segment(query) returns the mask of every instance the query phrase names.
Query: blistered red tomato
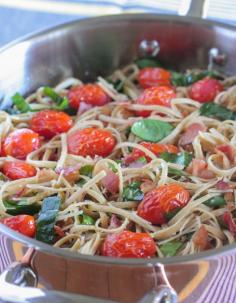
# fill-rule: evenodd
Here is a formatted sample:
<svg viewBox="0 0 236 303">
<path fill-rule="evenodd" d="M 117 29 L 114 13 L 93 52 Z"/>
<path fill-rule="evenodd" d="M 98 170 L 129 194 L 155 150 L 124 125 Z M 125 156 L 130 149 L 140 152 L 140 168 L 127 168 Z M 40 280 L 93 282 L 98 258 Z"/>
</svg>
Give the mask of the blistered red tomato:
<svg viewBox="0 0 236 303">
<path fill-rule="evenodd" d="M 146 105 L 158 105 L 168 107 L 170 107 L 171 103 L 171 100 L 176 97 L 176 93 L 175 92 L 171 87 L 165 86 L 159 86 L 157 87 L 152 87 L 144 90 L 138 98 L 137 100 L 137 104 Z M 140 111 L 137 111 L 137 114 L 143 117 L 146 117 L 150 115 L 151 111 L 149 110 L 144 110 Z"/>
<path fill-rule="evenodd" d="M 72 126 L 73 122 L 72 118 L 70 116 L 63 112 L 54 110 L 44 110 L 35 114 L 32 118 L 29 124 L 30 128 L 34 131 L 48 139 L 52 138 L 52 137 L 61 133 L 67 132 Z"/>
<path fill-rule="evenodd" d="M 29 178 L 35 176 L 37 172 L 35 167 L 25 162 L 13 161 L 7 161 L 5 162 L 4 162 L 2 170 L 3 170 L 4 175 L 8 177 L 9 179 L 13 180 L 25 178 Z"/>
<path fill-rule="evenodd" d="M 40 147 L 40 141 L 38 133 L 35 132 L 29 129 L 23 128 L 24 129 L 19 129 L 14 131 L 8 135 L 5 139 L 3 143 L 2 153 L 3 157 L 8 155 L 18 159 L 24 159 L 28 156 L 27 155 Z"/>
<path fill-rule="evenodd" d="M 156 246 L 154 240 L 146 233 L 137 233 L 129 231 L 121 231 L 123 232 L 111 234 L 107 236 L 102 246 L 101 255 L 106 256 L 112 257 L 129 258 L 141 258 L 154 257 L 156 253 Z"/>
<path fill-rule="evenodd" d="M 215 101 L 214 100 L 214 98 L 224 89 L 220 82 L 218 80 L 210 78 L 203 78 L 205 79 L 195 82 L 190 88 L 189 93 L 189 97 L 192 99 L 202 103 Z"/>
<path fill-rule="evenodd" d="M 153 143 L 149 142 L 141 142 L 140 145 L 141 145 L 150 151 L 157 156 L 164 152 L 174 153 L 178 153 L 179 151 L 178 147 L 175 146 L 170 144 Z M 140 149 L 136 148 L 134 148 L 130 154 L 125 158 L 125 164 L 128 164 L 133 162 L 137 160 L 141 157 L 145 157 L 148 163 L 149 162 L 152 160 L 152 159 L 142 151 Z"/>
<path fill-rule="evenodd" d="M 68 152 L 71 154 L 83 156 L 89 156 L 93 157 L 97 155 L 99 156 L 106 157 L 111 153 L 116 143 L 115 139 L 110 131 L 103 129 L 89 128 L 78 130 L 69 134 L 67 139 L 68 147 Z"/>
<path fill-rule="evenodd" d="M 143 200 L 139 205 L 137 210 L 137 214 L 141 217 L 155 225 L 161 225 L 167 222 L 165 215 L 177 208 L 181 208 L 185 206 L 188 202 L 190 198 L 189 192 L 180 185 L 175 183 L 160 186 L 146 194 Z"/>
<path fill-rule="evenodd" d="M 138 76 L 138 81 L 140 85 L 144 88 L 149 88 L 155 86 L 168 86 L 170 85 L 171 75 L 168 71 L 162 68 L 154 67 L 148 67 L 140 70 Z"/>
<path fill-rule="evenodd" d="M 79 108 L 81 102 L 84 102 L 93 106 L 101 106 L 111 101 L 110 97 L 109 97 L 99 85 L 95 84 L 83 84 L 85 85 L 76 86 L 70 89 L 68 95 L 69 102 L 71 107 L 75 109 Z"/>
<path fill-rule="evenodd" d="M 30 237 L 34 237 L 36 230 L 36 226 L 34 217 L 29 215 L 16 215 L 16 216 L 3 219 L 1 222 L 2 223 L 12 229 L 26 236 Z"/>
</svg>

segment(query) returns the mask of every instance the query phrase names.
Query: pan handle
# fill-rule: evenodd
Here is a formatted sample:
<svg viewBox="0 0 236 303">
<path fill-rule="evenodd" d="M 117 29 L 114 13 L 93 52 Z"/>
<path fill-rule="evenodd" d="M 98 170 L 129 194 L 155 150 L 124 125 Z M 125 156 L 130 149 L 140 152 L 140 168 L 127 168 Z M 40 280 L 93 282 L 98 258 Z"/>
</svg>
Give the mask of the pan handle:
<svg viewBox="0 0 236 303">
<path fill-rule="evenodd" d="M 204 17 L 204 9 L 206 4 L 206 0 L 190 0 L 190 3 L 187 11 L 185 15 L 191 17 L 205 18 Z"/>
<path fill-rule="evenodd" d="M 87 296 L 52 290 L 42 289 L 35 287 L 37 284 L 37 275 L 30 266 L 29 264 L 25 263 L 15 262 L 0 275 L 0 299 L 13 303 L 41 303 L 45 301 L 48 303 L 93 303 L 116 303 L 113 301 L 95 298 Z M 167 283 L 163 280 L 162 273 L 157 271 L 161 278 L 160 283 L 156 288 L 145 295 L 138 303 L 177 303 L 177 295 L 167 281 Z"/>
</svg>

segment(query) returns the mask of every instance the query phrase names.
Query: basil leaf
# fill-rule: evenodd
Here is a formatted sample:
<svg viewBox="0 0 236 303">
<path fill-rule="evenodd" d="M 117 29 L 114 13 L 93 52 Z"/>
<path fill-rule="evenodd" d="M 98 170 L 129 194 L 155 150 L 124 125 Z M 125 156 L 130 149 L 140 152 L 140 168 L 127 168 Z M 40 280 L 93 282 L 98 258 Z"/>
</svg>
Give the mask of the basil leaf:
<svg viewBox="0 0 236 303">
<path fill-rule="evenodd" d="M 180 207 L 178 208 L 177 208 L 165 214 L 165 217 L 168 221 L 172 219 L 181 209 Z"/>
<path fill-rule="evenodd" d="M 91 216 L 84 214 L 82 216 L 82 220 L 81 224 L 84 225 L 94 225 L 95 223 L 94 217 L 93 219 Z"/>
<path fill-rule="evenodd" d="M 51 87 L 45 86 L 43 90 L 44 95 L 45 95 L 52 99 L 53 101 L 57 103 L 59 102 L 61 98 Z"/>
<path fill-rule="evenodd" d="M 222 206 L 226 204 L 226 202 L 223 196 L 218 196 L 211 198 L 203 203 L 204 204 L 210 207 L 215 207 Z"/>
<path fill-rule="evenodd" d="M 164 244 L 159 247 L 164 256 L 175 256 L 180 249 L 183 245 L 183 243 L 179 241 L 171 241 L 169 242 Z"/>
<path fill-rule="evenodd" d="M 79 110 L 69 107 L 68 107 L 63 110 L 63 111 L 68 114 L 68 115 L 73 116 L 77 115 L 77 111 Z"/>
<path fill-rule="evenodd" d="M 165 152 L 160 154 L 160 158 L 168 162 L 179 164 L 185 166 L 183 167 L 187 167 L 190 163 L 191 162 L 193 157 L 190 153 L 185 152 L 177 153 L 179 154 Z"/>
<path fill-rule="evenodd" d="M 13 103 L 16 107 L 21 113 L 25 113 L 29 111 L 31 111 L 31 107 L 30 106 L 25 100 L 19 93 L 16 93 L 12 98 Z"/>
<path fill-rule="evenodd" d="M 108 163 L 109 168 L 113 171 L 111 172 L 117 173 L 118 170 L 117 169 L 113 163 Z"/>
<path fill-rule="evenodd" d="M 141 69 L 148 67 L 161 67 L 161 66 L 160 62 L 156 59 L 148 58 L 143 58 L 141 59 L 137 59 L 135 62 L 136 65 Z"/>
<path fill-rule="evenodd" d="M 174 86 L 187 86 L 188 84 L 186 77 L 184 74 L 177 72 L 172 72 L 171 77 L 171 81 Z"/>
<path fill-rule="evenodd" d="M 129 185 L 124 188 L 123 193 L 123 199 L 126 201 L 142 201 L 144 197 L 144 193 L 141 191 L 140 187 L 141 183 L 137 181 L 130 183 Z"/>
<path fill-rule="evenodd" d="M 41 210 L 39 214 L 39 216 L 36 222 L 36 239 L 43 242 L 50 244 L 54 243 L 55 239 L 55 233 L 54 228 L 57 216 L 59 211 L 61 199 L 57 196 L 52 196 L 44 199 L 43 202 Z"/>
<path fill-rule="evenodd" d="M 16 202 L 8 200 L 5 200 L 3 203 L 6 208 L 6 212 L 11 215 L 25 214 L 29 215 L 33 215 L 39 212 L 41 208 L 41 205 L 37 204 L 39 203 L 28 204 L 26 200 L 16 201 Z"/>
<path fill-rule="evenodd" d="M 81 178 L 78 180 L 79 181 L 75 183 L 81 187 L 87 182 L 85 179 Z"/>
<path fill-rule="evenodd" d="M 224 107 L 214 103 L 206 103 L 202 105 L 200 109 L 200 114 L 204 116 L 216 118 L 222 121 L 227 120 L 236 120 L 236 112 L 234 112 Z"/>
<path fill-rule="evenodd" d="M 191 85 L 196 82 L 205 78 L 206 77 L 208 77 L 216 79 L 221 79 L 219 80 L 225 79 L 216 71 L 210 71 L 206 70 L 206 71 L 197 72 L 193 72 L 185 74 L 177 72 L 172 72 L 171 75 L 171 80 L 173 85 L 178 86 L 187 86 Z"/>
<path fill-rule="evenodd" d="M 168 167 L 168 174 L 172 175 L 181 176 L 186 176 L 186 173 L 185 172 L 178 169 L 172 168 L 173 167 Z"/>
<path fill-rule="evenodd" d="M 69 106 L 69 102 L 67 98 L 68 97 L 62 97 L 58 94 L 51 88 L 47 86 L 45 88 L 44 86 L 43 92 L 46 96 L 50 97 L 56 104 L 56 106 L 54 108 L 58 110 L 63 110 L 68 108 Z"/>
<path fill-rule="evenodd" d="M 131 128 L 131 132 L 135 135 L 142 139 L 146 141 L 157 142 L 158 142 L 170 134 L 173 129 L 172 125 L 166 122 L 154 119 L 143 119 L 134 123 Z"/>
<path fill-rule="evenodd" d="M 79 171 L 81 175 L 86 175 L 84 176 L 92 177 L 93 167 L 92 165 L 86 165 L 82 167 L 81 167 Z"/>
<path fill-rule="evenodd" d="M 186 77 L 188 85 L 190 85 L 194 83 L 207 77 L 211 78 L 218 79 L 222 80 L 224 78 L 216 71 L 209 70 L 211 71 L 206 70 L 204 71 L 198 72 L 194 72 L 186 75 Z"/>
<path fill-rule="evenodd" d="M 63 98 L 62 98 L 58 104 L 58 106 L 57 104 L 54 108 L 58 110 L 64 110 L 68 108 L 69 106 L 69 102 L 67 98 L 65 97 Z"/>
</svg>

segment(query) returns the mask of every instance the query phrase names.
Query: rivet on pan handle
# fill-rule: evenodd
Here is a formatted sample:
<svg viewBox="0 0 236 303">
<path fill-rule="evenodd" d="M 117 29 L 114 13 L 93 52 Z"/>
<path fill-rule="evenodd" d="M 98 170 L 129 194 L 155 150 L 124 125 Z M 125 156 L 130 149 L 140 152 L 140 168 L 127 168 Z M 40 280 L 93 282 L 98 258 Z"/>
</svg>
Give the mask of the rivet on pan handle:
<svg viewBox="0 0 236 303">
<path fill-rule="evenodd" d="M 156 57 L 158 54 L 160 50 L 160 46 L 157 40 L 142 40 L 139 45 L 139 57 Z"/>
<path fill-rule="evenodd" d="M 177 294 L 173 288 L 171 286 L 167 278 L 165 270 L 163 265 L 158 263 L 154 265 L 152 264 L 149 265 L 153 268 L 153 272 L 155 281 L 155 285 L 154 289 L 147 293 L 142 299 L 137 302 L 139 303 L 176 303 L 178 302 L 178 298 Z"/>
</svg>

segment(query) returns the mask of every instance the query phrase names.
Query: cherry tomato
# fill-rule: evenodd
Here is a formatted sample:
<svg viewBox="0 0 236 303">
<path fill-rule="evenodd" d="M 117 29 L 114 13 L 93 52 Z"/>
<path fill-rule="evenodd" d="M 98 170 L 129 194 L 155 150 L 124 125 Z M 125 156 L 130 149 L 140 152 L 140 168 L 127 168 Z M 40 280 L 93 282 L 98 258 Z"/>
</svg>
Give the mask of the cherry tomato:
<svg viewBox="0 0 236 303">
<path fill-rule="evenodd" d="M 91 105 L 96 106 L 101 106 L 111 101 L 110 97 L 106 94 L 100 86 L 96 84 L 86 84 L 82 85 L 73 87 L 69 90 L 68 96 L 69 102 L 71 107 L 77 109 L 79 108 L 81 102 L 84 102 Z"/>
<path fill-rule="evenodd" d="M 30 237 L 34 237 L 36 230 L 36 226 L 34 217 L 29 215 L 17 215 L 17 216 L 6 218 L 0 222 L 12 229 L 26 236 Z"/>
<path fill-rule="evenodd" d="M 14 131 L 7 136 L 3 143 L 3 149 L 2 153 L 4 156 L 8 155 L 22 160 L 26 158 L 28 154 L 37 149 L 40 147 L 40 142 L 39 135 L 35 132 L 29 129 L 23 128 L 24 129 L 19 129 Z"/>
<path fill-rule="evenodd" d="M 171 103 L 171 100 L 176 97 L 176 93 L 175 92 L 172 88 L 165 86 L 160 86 L 156 87 L 152 87 L 144 90 L 140 96 L 138 97 L 137 102 L 138 104 L 147 105 L 158 105 L 168 107 L 170 107 Z M 145 110 L 141 110 L 143 111 L 137 111 L 137 114 L 143 117 L 146 117 L 150 115 L 151 111 Z"/>
<path fill-rule="evenodd" d="M 178 153 L 179 151 L 179 150 L 176 146 L 169 144 L 165 144 L 146 142 L 141 142 L 140 145 L 141 145 L 149 150 L 157 156 L 164 152 L 174 153 Z M 128 164 L 133 162 L 137 160 L 141 157 L 145 157 L 148 163 L 149 162 L 152 160 L 152 159 L 142 151 L 140 149 L 136 148 L 134 148 L 131 153 L 125 158 L 125 164 Z"/>
<path fill-rule="evenodd" d="M 97 155 L 99 156 L 106 157 L 111 153 L 116 143 L 115 139 L 110 131 L 103 129 L 89 128 L 78 130 L 69 134 L 67 139 L 68 145 L 68 153 L 83 156 L 89 156 L 93 157 Z"/>
<path fill-rule="evenodd" d="M 179 184 L 171 183 L 172 184 L 163 185 L 147 193 L 144 197 L 143 201 L 139 205 L 137 210 L 137 214 L 141 217 L 152 223 L 152 224 L 159 225 L 166 223 L 165 215 L 177 208 L 181 208 L 185 206 L 188 202 L 190 198 L 189 192 L 180 185 Z"/>
<path fill-rule="evenodd" d="M 146 233 L 137 233 L 129 231 L 121 231 L 123 232 L 111 234 L 107 236 L 102 246 L 101 254 L 104 256 L 114 257 L 129 258 L 139 258 L 154 257 L 156 253 L 156 246 L 154 240 Z"/>
<path fill-rule="evenodd" d="M 210 78 L 203 78 L 205 79 L 195 82 L 190 88 L 189 93 L 189 97 L 192 99 L 202 103 L 208 102 L 212 102 L 217 95 L 218 94 L 224 89 L 220 82 L 218 80 Z"/>
<path fill-rule="evenodd" d="M 35 176 L 37 171 L 36 171 L 35 167 L 25 162 L 11 161 L 5 161 L 3 165 L 3 171 L 4 175 L 8 177 L 9 179 L 13 180 L 25 178 L 29 178 Z"/>
<path fill-rule="evenodd" d="M 144 88 L 149 88 L 155 86 L 168 86 L 170 85 L 171 75 L 168 71 L 162 68 L 154 67 L 146 67 L 148 68 L 144 68 L 139 71 L 138 78 L 139 84 Z"/>
<path fill-rule="evenodd" d="M 71 117 L 65 113 L 60 111 L 52 110 L 44 110 L 35 114 L 32 118 L 29 124 L 30 128 L 34 131 L 48 139 L 49 139 L 61 133 L 66 132 L 72 127 L 73 121 Z"/>
</svg>

